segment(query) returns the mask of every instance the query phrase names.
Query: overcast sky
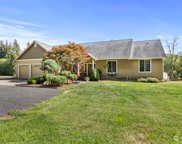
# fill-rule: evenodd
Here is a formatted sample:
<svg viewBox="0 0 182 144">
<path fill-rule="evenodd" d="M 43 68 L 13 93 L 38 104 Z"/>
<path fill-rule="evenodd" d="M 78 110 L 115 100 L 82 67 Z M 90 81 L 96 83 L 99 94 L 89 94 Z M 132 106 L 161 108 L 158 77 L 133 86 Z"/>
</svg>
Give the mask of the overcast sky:
<svg viewBox="0 0 182 144">
<path fill-rule="evenodd" d="M 82 42 L 103 41 L 107 40 L 124 39 L 132 38 L 136 40 L 160 39 L 164 41 L 173 37 L 174 36 L 179 36 L 182 40 L 182 0 L 1 0 L 0 7 L 0 40 L 12 40 L 16 38 L 21 45 L 21 49 L 25 48 L 28 41 L 30 42 L 35 39 L 50 44 L 61 44 L 69 42 L 67 41 Z M 178 49 L 182 51 L 182 47 Z"/>
</svg>

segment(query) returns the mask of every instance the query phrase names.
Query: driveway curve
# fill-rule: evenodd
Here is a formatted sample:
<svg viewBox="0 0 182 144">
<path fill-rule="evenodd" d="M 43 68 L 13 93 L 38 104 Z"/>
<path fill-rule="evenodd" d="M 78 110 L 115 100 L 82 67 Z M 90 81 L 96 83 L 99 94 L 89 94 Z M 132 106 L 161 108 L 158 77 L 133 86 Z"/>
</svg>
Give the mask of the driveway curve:
<svg viewBox="0 0 182 144">
<path fill-rule="evenodd" d="M 9 111 L 14 110 L 20 110 L 24 109 L 29 108 L 36 103 L 47 100 L 48 99 L 51 97 L 55 96 L 59 94 L 59 90 L 58 89 L 44 88 L 35 88 L 25 87 L 7 86 L 1 86 L 0 84 L 0 116 L 2 116 L 8 113 Z"/>
</svg>

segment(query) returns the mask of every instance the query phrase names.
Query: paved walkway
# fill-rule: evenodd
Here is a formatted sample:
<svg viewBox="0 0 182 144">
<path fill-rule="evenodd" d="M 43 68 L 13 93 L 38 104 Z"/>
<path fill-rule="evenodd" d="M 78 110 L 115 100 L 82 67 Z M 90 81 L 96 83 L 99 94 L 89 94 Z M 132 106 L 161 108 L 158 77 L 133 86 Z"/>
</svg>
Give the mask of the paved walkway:
<svg viewBox="0 0 182 144">
<path fill-rule="evenodd" d="M 2 116 L 6 114 L 8 112 L 12 110 L 18 110 L 25 109 L 30 107 L 36 103 L 47 100 L 48 99 L 51 97 L 55 96 L 59 94 L 59 90 L 55 89 L 47 88 L 38 88 L 24 87 L 8 86 L 4 85 L 0 85 L 0 116 Z"/>
</svg>

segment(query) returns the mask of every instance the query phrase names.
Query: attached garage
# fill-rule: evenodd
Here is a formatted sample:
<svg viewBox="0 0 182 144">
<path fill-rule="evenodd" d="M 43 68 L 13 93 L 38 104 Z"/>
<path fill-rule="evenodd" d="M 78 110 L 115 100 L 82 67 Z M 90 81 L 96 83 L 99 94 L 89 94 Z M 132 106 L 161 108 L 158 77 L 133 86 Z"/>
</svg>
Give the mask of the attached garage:
<svg viewBox="0 0 182 144">
<path fill-rule="evenodd" d="M 39 76 L 43 75 L 43 71 L 40 69 L 41 65 L 39 64 L 34 64 L 30 65 L 32 64 L 27 65 L 23 65 L 22 64 L 18 65 L 19 68 L 17 73 L 19 73 L 19 74 L 18 78 L 22 79 L 26 79 Z"/>
<path fill-rule="evenodd" d="M 41 65 L 41 62 L 45 53 L 53 48 L 51 47 L 53 46 L 47 45 L 45 44 L 37 41 L 33 41 L 24 51 L 15 61 L 16 69 L 16 78 L 24 79 L 28 79 L 34 77 L 40 76 L 43 75 L 43 71 L 40 69 Z"/>
</svg>

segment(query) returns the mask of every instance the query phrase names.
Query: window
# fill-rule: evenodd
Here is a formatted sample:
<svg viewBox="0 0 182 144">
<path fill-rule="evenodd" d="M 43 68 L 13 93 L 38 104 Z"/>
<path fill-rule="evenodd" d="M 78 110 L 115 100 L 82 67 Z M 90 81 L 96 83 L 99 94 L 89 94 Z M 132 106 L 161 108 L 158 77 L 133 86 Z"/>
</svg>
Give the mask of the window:
<svg viewBox="0 0 182 144">
<path fill-rule="evenodd" d="M 139 67 L 140 72 L 151 72 L 151 60 L 142 60 L 138 61 L 141 63 L 139 63 L 140 69 Z"/>
<path fill-rule="evenodd" d="M 116 61 L 108 61 L 108 73 L 111 74 L 115 74 L 116 72 Z"/>
</svg>

